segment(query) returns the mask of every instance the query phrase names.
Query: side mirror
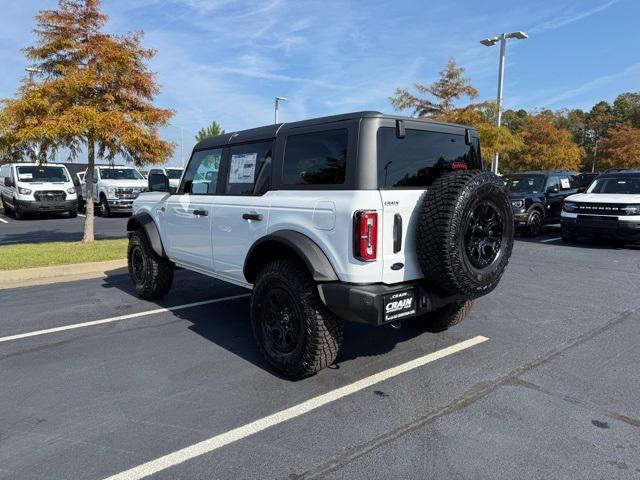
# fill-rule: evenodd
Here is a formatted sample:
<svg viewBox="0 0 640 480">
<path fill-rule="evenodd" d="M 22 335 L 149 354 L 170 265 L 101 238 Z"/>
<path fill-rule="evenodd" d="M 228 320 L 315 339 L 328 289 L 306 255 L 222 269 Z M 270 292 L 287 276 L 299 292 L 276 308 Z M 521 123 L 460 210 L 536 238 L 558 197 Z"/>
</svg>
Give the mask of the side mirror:
<svg viewBox="0 0 640 480">
<path fill-rule="evenodd" d="M 96 184 L 98 183 L 98 179 L 94 177 L 92 179 L 92 183 Z"/>
<path fill-rule="evenodd" d="M 547 189 L 547 193 L 559 193 L 559 188 L 557 187 L 552 186 Z"/>
<path fill-rule="evenodd" d="M 14 183 L 11 177 L 6 177 L 4 180 L 4 185 L 7 187 L 13 187 L 14 185 Z"/>
<path fill-rule="evenodd" d="M 158 192 L 170 192 L 169 180 L 167 176 L 161 173 L 153 173 L 148 175 L 148 190 Z"/>
</svg>

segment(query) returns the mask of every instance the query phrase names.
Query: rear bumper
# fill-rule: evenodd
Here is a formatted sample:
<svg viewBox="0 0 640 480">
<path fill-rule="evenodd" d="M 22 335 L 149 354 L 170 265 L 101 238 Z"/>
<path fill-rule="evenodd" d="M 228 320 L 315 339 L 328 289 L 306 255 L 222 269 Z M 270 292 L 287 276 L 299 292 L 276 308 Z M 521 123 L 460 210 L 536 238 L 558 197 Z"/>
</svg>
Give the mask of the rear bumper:
<svg viewBox="0 0 640 480">
<path fill-rule="evenodd" d="M 561 217 L 561 224 L 562 228 L 571 234 L 578 235 L 612 237 L 631 241 L 640 240 L 640 221 L 626 221 L 611 219 L 605 217 L 584 219 L 585 218 L 575 218 Z"/>
<path fill-rule="evenodd" d="M 450 296 L 443 296 L 427 288 L 424 284 L 417 282 L 389 285 L 381 284 L 357 285 L 340 282 L 331 282 L 318 285 L 320 296 L 324 304 L 334 313 L 342 319 L 379 326 L 414 317 L 435 310 L 455 301 L 465 300 L 466 298 L 460 295 Z M 387 311 L 386 307 L 395 302 L 405 302 L 405 308 L 398 311 L 394 307 Z M 409 306 L 408 298 L 413 298 L 412 302 Z M 406 292 L 411 292 L 413 296 L 408 296 Z"/>
<path fill-rule="evenodd" d="M 75 200 L 55 201 L 26 201 L 16 200 L 16 206 L 21 212 L 28 213 L 36 213 L 77 211 L 78 202 Z"/>
</svg>

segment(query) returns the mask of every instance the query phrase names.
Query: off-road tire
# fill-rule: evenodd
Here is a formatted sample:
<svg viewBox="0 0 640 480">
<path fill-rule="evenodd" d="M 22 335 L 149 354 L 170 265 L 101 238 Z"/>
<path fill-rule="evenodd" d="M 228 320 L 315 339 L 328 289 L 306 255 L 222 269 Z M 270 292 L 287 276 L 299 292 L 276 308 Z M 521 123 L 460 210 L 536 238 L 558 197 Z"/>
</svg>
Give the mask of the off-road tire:
<svg viewBox="0 0 640 480">
<path fill-rule="evenodd" d="M 174 264 L 167 259 L 159 256 L 154 252 L 146 235 L 143 231 L 135 231 L 130 233 L 127 256 L 129 275 L 135 287 L 137 295 L 145 299 L 155 299 L 163 297 L 170 289 L 172 284 L 174 272 Z M 143 265 L 141 271 L 135 269 L 139 264 L 139 259 L 138 255 L 142 255 Z"/>
<path fill-rule="evenodd" d="M 577 241 L 578 240 L 578 236 L 574 234 L 567 232 L 561 225 L 561 230 L 560 230 L 562 242 L 567 243 L 572 243 Z"/>
<path fill-rule="evenodd" d="M 254 334 L 260 351 L 269 364 L 289 378 L 298 379 L 312 375 L 325 368 L 333 363 L 341 346 L 343 334 L 343 321 L 328 310 L 319 297 L 317 286 L 304 266 L 298 261 L 288 259 L 274 261 L 264 266 L 257 276 L 252 293 L 251 306 L 251 321 Z M 293 307 L 298 316 L 299 326 L 299 336 L 292 350 L 288 352 L 279 351 L 273 344 L 266 331 L 267 315 L 265 305 L 270 291 L 284 291 L 293 301 Z"/>
<path fill-rule="evenodd" d="M 436 310 L 410 319 L 409 323 L 412 327 L 429 332 L 435 333 L 443 331 L 461 322 L 466 318 L 472 307 L 474 301 L 467 301 L 455 302 L 447 305 Z"/>
<path fill-rule="evenodd" d="M 106 218 L 110 217 L 111 213 L 109 207 L 108 202 L 105 196 L 101 194 L 100 201 L 100 215 L 105 218 Z"/>
<path fill-rule="evenodd" d="M 529 237 L 533 238 L 537 237 L 542 229 L 543 221 L 543 217 L 541 212 L 537 209 L 534 209 L 530 212 L 525 229 L 525 234 Z"/>
<path fill-rule="evenodd" d="M 448 294 L 459 294 L 471 299 L 486 295 L 497 286 L 510 258 L 513 246 L 514 226 L 513 215 L 509 198 L 499 177 L 491 173 L 482 171 L 455 171 L 438 178 L 428 190 L 424 196 L 417 226 L 416 246 L 420 265 L 427 280 Z M 468 249 L 471 242 L 467 241 L 470 225 L 474 224 L 476 212 L 485 205 L 494 212 L 499 222 L 493 234 L 499 238 L 495 248 L 496 253 L 492 261 L 485 266 L 473 265 Z M 486 226 L 491 233 L 493 227 Z"/>
</svg>

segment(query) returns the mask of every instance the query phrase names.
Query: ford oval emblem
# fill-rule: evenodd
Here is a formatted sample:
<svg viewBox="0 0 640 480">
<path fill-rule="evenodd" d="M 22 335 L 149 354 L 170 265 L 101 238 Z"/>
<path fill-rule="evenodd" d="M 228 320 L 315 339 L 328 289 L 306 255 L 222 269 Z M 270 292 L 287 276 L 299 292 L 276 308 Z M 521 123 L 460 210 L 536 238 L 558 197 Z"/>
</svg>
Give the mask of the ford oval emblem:
<svg viewBox="0 0 640 480">
<path fill-rule="evenodd" d="M 394 263 L 390 268 L 393 270 L 399 270 L 405 267 L 403 263 Z"/>
</svg>

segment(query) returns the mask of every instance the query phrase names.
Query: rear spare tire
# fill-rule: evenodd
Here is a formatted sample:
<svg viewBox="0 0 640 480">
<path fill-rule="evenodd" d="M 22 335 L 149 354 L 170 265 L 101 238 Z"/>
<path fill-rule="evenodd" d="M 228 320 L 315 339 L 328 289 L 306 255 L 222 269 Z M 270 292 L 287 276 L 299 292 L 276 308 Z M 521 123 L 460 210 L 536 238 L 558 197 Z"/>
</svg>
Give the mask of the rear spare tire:
<svg viewBox="0 0 640 480">
<path fill-rule="evenodd" d="M 428 281 L 450 295 L 460 295 L 472 299 L 489 293 L 496 287 L 508 263 L 513 247 L 514 225 L 512 210 L 508 196 L 499 177 L 489 172 L 477 171 L 457 171 L 442 176 L 435 181 L 425 194 L 417 227 L 417 250 L 420 266 Z"/>
</svg>

